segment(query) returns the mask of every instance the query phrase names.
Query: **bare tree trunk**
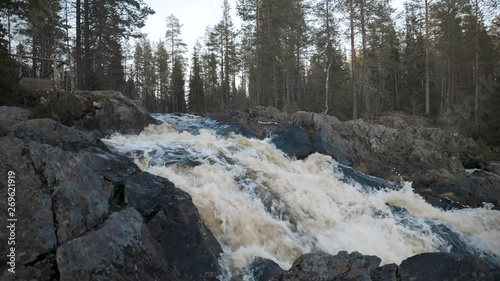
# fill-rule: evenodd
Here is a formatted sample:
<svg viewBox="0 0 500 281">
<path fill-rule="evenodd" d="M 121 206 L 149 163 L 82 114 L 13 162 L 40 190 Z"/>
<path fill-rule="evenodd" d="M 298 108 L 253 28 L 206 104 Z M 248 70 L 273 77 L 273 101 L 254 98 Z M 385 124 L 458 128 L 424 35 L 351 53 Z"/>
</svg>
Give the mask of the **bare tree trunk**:
<svg viewBox="0 0 500 281">
<path fill-rule="evenodd" d="M 329 64 L 327 68 L 326 74 L 325 85 L 325 109 L 324 114 L 328 114 L 329 108 L 329 86 L 330 70 L 333 60 L 333 56 L 330 60 Z"/>
<path fill-rule="evenodd" d="M 68 9 L 68 0 L 66 0 L 65 3 L 65 20 L 66 28 L 65 26 L 66 36 L 66 45 L 67 51 L 70 57 L 71 52 L 70 50 L 69 33 L 69 28 Z M 65 90 L 74 90 L 74 85 L 72 82 L 72 72 L 73 68 L 71 63 L 69 63 L 69 76 L 65 77 L 66 81 Z M 69 57 L 68 60 L 70 60 Z"/>
<path fill-rule="evenodd" d="M 478 124 L 480 116 L 479 109 L 479 54 L 478 33 L 478 29 L 479 31 L 478 24 L 479 26 L 478 9 L 479 9 L 478 4 L 479 0 L 475 0 L 475 78 L 475 88 L 474 109 L 474 122 Z"/>
<path fill-rule="evenodd" d="M 360 5 L 361 28 L 362 42 L 362 52 L 363 56 L 361 74 L 361 91 L 362 91 L 361 95 L 365 97 L 365 103 L 366 117 L 369 118 L 371 117 L 370 99 L 370 95 L 369 90 L 367 86 L 368 81 L 367 77 L 367 67 L 366 62 L 367 58 L 366 35 L 366 30 L 365 23 L 366 19 L 365 6 L 365 0 L 361 0 Z"/>
<path fill-rule="evenodd" d="M 91 60 L 92 60 L 90 52 L 90 29 L 89 6 L 89 0 L 84 0 L 84 25 L 85 31 L 84 38 L 85 58 L 84 81 L 84 89 L 88 90 L 90 89 L 91 69 Z"/>
<path fill-rule="evenodd" d="M 452 87 L 452 75 L 453 75 L 451 71 L 451 56 L 452 55 L 448 54 L 448 85 L 448 89 L 446 92 L 446 108 L 445 112 L 448 113 L 450 112 L 451 103 L 450 100 L 451 94 L 453 90 Z"/>
<path fill-rule="evenodd" d="M 429 15 L 428 8 L 429 0 L 425 0 L 425 52 L 426 56 L 425 69 L 425 80 L 426 102 L 426 107 L 425 112 L 426 114 L 430 114 L 430 89 L 429 85 L 430 81 L 429 66 L 429 24 L 428 13 Z"/>
<path fill-rule="evenodd" d="M 398 73 L 395 65 L 394 68 L 394 72 L 395 86 L 395 90 L 396 104 L 396 108 L 398 108 L 399 110 L 400 103 L 398 87 Z"/>
<path fill-rule="evenodd" d="M 8 54 L 12 53 L 11 52 L 11 25 L 10 14 L 8 11 L 7 15 L 8 29 Z"/>
<path fill-rule="evenodd" d="M 351 47 L 351 86 L 353 98 L 353 119 L 356 120 L 357 118 L 357 96 L 355 86 L 355 58 L 354 37 L 354 18 L 355 12 L 354 14 L 353 0 L 349 0 L 350 20 L 350 25 Z"/>
</svg>

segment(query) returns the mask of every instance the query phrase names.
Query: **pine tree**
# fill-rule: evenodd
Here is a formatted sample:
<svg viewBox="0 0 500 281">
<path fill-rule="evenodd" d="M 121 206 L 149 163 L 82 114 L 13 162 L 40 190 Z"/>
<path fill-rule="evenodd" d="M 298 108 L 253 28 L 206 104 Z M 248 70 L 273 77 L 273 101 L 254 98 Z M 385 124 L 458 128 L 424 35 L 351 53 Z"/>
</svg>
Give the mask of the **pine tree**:
<svg viewBox="0 0 500 281">
<path fill-rule="evenodd" d="M 174 65 L 171 76 L 171 82 L 170 95 L 172 99 L 172 107 L 171 112 L 186 112 L 185 89 L 185 82 L 184 75 L 183 64 L 179 57 L 174 59 Z"/>
<path fill-rule="evenodd" d="M 174 67 L 175 61 L 177 59 L 183 60 L 182 56 L 186 51 L 186 44 L 182 42 L 181 29 L 182 26 L 177 18 L 172 14 L 166 18 L 166 25 L 167 29 L 165 34 L 166 36 L 166 43 L 167 47 L 170 52 L 171 62 L 171 69 L 175 68 Z"/>
<path fill-rule="evenodd" d="M 160 106 L 159 111 L 162 112 L 168 112 L 168 103 L 169 99 L 168 94 L 169 83 L 170 71 L 169 63 L 170 59 L 164 42 L 160 40 L 156 46 L 155 58 L 156 60 L 157 82 L 158 99 L 160 99 L 159 106 Z"/>
<path fill-rule="evenodd" d="M 205 109 L 205 99 L 203 85 L 203 81 L 201 75 L 201 71 L 199 59 L 199 50 L 201 49 L 201 45 L 198 41 L 193 50 L 191 73 L 190 77 L 189 86 L 189 112 L 203 112 Z"/>
</svg>

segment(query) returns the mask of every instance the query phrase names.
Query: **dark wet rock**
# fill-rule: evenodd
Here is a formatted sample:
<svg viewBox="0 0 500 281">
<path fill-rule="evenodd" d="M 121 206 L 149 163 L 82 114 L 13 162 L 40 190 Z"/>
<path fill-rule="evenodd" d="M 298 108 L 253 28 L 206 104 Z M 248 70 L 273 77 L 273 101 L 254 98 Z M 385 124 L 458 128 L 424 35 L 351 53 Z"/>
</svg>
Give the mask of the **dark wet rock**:
<svg viewBox="0 0 500 281">
<path fill-rule="evenodd" d="M 112 185 L 112 201 L 115 205 L 123 207 L 133 207 L 142 215 L 152 236 L 158 243 L 157 247 L 162 249 L 166 262 L 176 268 L 180 278 L 188 280 L 203 280 L 207 274 L 220 272 L 218 261 L 222 249 L 213 235 L 202 222 L 197 210 L 188 194 L 177 188 L 168 180 L 139 170 L 135 164 L 125 158 L 95 149 L 82 151 L 79 156 L 90 162 L 93 170 L 103 175 Z"/>
<path fill-rule="evenodd" d="M 288 116 L 288 122 L 302 126 L 304 128 L 310 132 L 313 143 L 314 143 L 315 151 L 323 154 L 332 156 L 337 161 L 342 164 L 350 166 L 356 165 L 359 161 L 359 159 L 349 146 L 347 142 L 340 136 L 339 132 L 334 127 L 335 124 L 342 123 L 339 119 L 333 116 L 308 112 L 299 111 Z"/>
<path fill-rule="evenodd" d="M 355 169 L 345 165 L 339 164 L 336 169 L 343 174 L 342 181 L 350 184 L 359 183 L 364 189 L 371 188 L 378 190 L 388 188 L 393 190 L 397 190 L 401 188 L 399 185 L 393 182 L 380 178 L 367 175 Z"/>
<path fill-rule="evenodd" d="M 247 267 L 246 274 L 252 276 L 254 281 L 279 281 L 284 272 L 278 264 L 271 260 L 262 258 L 257 258 Z"/>
<path fill-rule="evenodd" d="M 358 157 L 354 153 L 349 147 L 344 140 L 341 139 L 337 132 L 327 133 L 325 129 L 319 128 L 313 134 L 313 138 L 314 146 L 316 151 L 323 154 L 332 156 L 336 161 L 344 165 L 350 166 L 357 165 L 359 162 Z"/>
<path fill-rule="evenodd" d="M 161 248 L 166 262 L 176 268 L 180 278 L 191 280 L 203 280 L 206 274 L 219 272 L 218 259 L 222 250 L 219 244 L 212 234 L 201 221 L 199 214 L 190 197 L 187 193 L 177 188 L 169 180 L 139 170 L 136 165 L 126 158 L 96 149 L 88 149 L 80 153 L 80 157 L 87 160 L 94 171 L 103 175 L 105 179 L 111 183 L 113 203 L 118 206 L 135 208 L 143 217 L 151 234 L 159 244 L 157 247 Z"/>
<path fill-rule="evenodd" d="M 230 281 L 242 281 L 246 280 L 261 281 L 280 281 L 284 271 L 278 264 L 271 260 L 263 258 L 257 257 L 247 266 L 242 274 L 231 277 Z"/>
<path fill-rule="evenodd" d="M 399 267 L 395 264 L 389 264 L 383 266 L 376 269 L 371 276 L 371 281 L 397 281 L 399 280 L 398 275 Z"/>
<path fill-rule="evenodd" d="M 284 274 L 281 281 L 328 281 L 332 280 L 345 281 L 354 280 L 367 281 L 371 280 L 370 276 L 379 266 L 381 259 L 375 256 L 364 256 L 357 252 L 349 254 L 343 250 L 334 256 L 324 253 L 304 254 L 295 261 L 289 271 Z"/>
<path fill-rule="evenodd" d="M 432 232 L 436 234 L 439 237 L 447 242 L 449 249 L 441 249 L 445 251 L 449 250 L 449 252 L 461 255 L 466 255 L 474 253 L 474 249 L 470 247 L 462 240 L 458 234 L 454 232 L 447 226 L 443 224 L 438 224 L 434 222 L 428 222 L 431 226 Z M 481 253 L 477 253 L 478 255 Z"/>
<path fill-rule="evenodd" d="M 272 143 L 274 143 L 277 148 L 281 150 L 290 157 L 294 157 L 298 159 L 303 159 L 316 151 L 316 150 L 311 141 L 309 134 L 302 127 L 295 125 L 285 126 L 279 128 L 273 132 Z"/>
<path fill-rule="evenodd" d="M 228 125 L 234 128 L 234 132 L 250 138 L 263 138 L 269 135 L 270 133 L 278 128 L 283 120 L 284 115 L 278 109 L 267 107 L 260 107 L 244 112 L 239 111 L 233 112 L 214 113 L 209 115 L 212 118 L 223 124 Z"/>
<path fill-rule="evenodd" d="M 415 185 L 416 190 L 420 192 L 425 192 L 450 203 L 464 207 L 472 207 L 474 208 L 483 206 L 483 202 L 492 203 L 497 209 L 500 205 L 500 176 L 495 174 L 479 170 L 474 172 L 470 175 L 468 174 L 464 176 L 456 178 L 444 180 L 426 187 L 425 186 Z"/>
<path fill-rule="evenodd" d="M 155 239 L 150 235 L 139 213 L 131 207 L 118 212 L 113 213 L 99 228 L 92 230 L 80 237 L 60 246 L 57 251 L 57 261 L 61 280 L 162 280 L 178 280 L 174 272 L 162 258 L 162 251 L 156 247 Z"/>
<path fill-rule="evenodd" d="M 473 256 L 463 256 L 451 253 L 426 253 L 414 256 L 405 260 L 401 263 L 399 271 L 402 281 L 418 281 L 422 280 L 429 281 L 441 281 L 445 280 L 466 281 L 494 281 L 495 277 L 486 263 L 480 258 Z"/>
<path fill-rule="evenodd" d="M 148 186 L 153 190 L 166 189 L 161 198 L 141 199 L 143 198 L 129 198 L 129 203 L 135 202 L 140 205 L 140 209 L 149 216 L 154 214 L 148 221 L 147 224 L 151 234 L 159 244 L 168 262 L 174 265 L 181 279 L 194 280 L 204 280 L 207 274 L 216 273 L 220 272 L 220 267 L 218 263 L 218 259 L 222 251 L 221 247 L 213 235 L 202 222 L 198 212 L 192 202 L 191 197 L 187 193 L 176 188 L 167 180 L 159 180 L 156 186 L 152 185 Z M 151 176 L 145 174 L 141 174 L 132 182 L 140 182 Z M 127 190 L 134 189 L 129 184 Z M 160 209 L 155 213 L 156 209 Z"/>
<path fill-rule="evenodd" d="M 31 140 L 46 144 L 66 150 L 73 151 L 77 151 L 87 147 L 96 146 L 100 147 L 104 149 L 106 147 L 100 141 L 88 133 L 74 128 L 68 127 L 48 118 L 42 119 L 33 119 L 24 121 L 10 127 L 5 130 L 8 134 L 11 134 L 21 139 L 27 140 Z"/>
<path fill-rule="evenodd" d="M 28 119 L 32 116 L 32 112 L 30 110 L 18 107 L 6 106 L 0 106 L 0 128 L 5 127 L 11 126 Z"/>
</svg>

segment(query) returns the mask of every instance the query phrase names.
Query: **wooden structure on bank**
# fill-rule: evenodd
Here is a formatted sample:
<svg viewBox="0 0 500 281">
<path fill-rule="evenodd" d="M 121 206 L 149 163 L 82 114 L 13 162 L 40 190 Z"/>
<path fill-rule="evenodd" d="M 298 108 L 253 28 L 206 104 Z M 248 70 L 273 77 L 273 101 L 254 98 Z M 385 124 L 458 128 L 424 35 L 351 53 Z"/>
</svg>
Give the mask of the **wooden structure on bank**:
<svg viewBox="0 0 500 281">
<path fill-rule="evenodd" d="M 11 55 L 17 58 L 17 61 L 20 67 L 20 76 L 21 78 L 20 83 L 22 90 L 49 90 L 54 91 L 64 89 L 63 79 L 64 71 L 60 69 L 65 65 L 65 62 L 54 58 L 43 58 L 30 56 L 18 55 Z M 52 64 L 50 70 L 43 74 L 40 74 L 39 77 L 28 77 L 23 69 L 26 64 L 24 64 L 24 59 L 32 60 L 33 64 L 36 64 L 36 61 L 41 62 L 47 62 Z"/>
</svg>

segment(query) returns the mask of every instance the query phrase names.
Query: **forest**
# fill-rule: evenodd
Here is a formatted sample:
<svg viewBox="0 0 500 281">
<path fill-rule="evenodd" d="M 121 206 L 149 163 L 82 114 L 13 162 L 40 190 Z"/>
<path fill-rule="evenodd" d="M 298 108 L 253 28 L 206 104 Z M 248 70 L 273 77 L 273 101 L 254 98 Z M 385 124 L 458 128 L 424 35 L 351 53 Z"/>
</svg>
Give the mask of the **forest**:
<svg viewBox="0 0 500 281">
<path fill-rule="evenodd" d="M 156 13 L 142 0 L 8 0 L 0 2 L 0 103 L 7 103 L 19 90 L 19 75 L 37 77 L 51 70 L 48 62 L 16 61 L 16 54 L 60 59 L 66 65 L 62 74 L 66 90 L 116 90 L 133 99 L 142 99 L 150 112 L 211 112 L 229 110 L 242 110 L 259 105 L 270 106 L 289 112 L 301 110 L 335 115 L 341 119 L 371 119 L 390 111 L 399 111 L 431 118 L 437 125 L 458 127 L 465 133 L 494 146 L 500 146 L 500 10 L 497 0 L 409 0 L 397 11 L 389 0 L 348 0 L 344 1 L 322 0 L 236 0 L 236 8 L 241 26 L 236 26 L 228 0 L 221 0 L 220 7 L 222 16 L 216 26 L 208 26 L 191 51 L 182 40 L 182 23 L 172 14 L 165 19 L 163 40 L 151 41 L 141 30 L 148 16 Z"/>
</svg>

